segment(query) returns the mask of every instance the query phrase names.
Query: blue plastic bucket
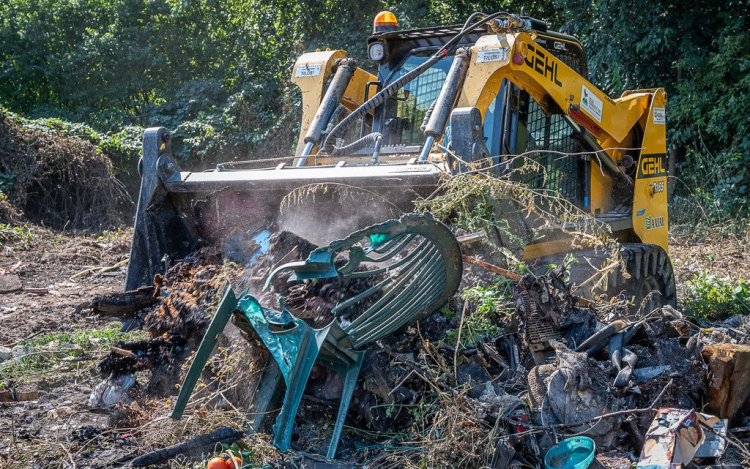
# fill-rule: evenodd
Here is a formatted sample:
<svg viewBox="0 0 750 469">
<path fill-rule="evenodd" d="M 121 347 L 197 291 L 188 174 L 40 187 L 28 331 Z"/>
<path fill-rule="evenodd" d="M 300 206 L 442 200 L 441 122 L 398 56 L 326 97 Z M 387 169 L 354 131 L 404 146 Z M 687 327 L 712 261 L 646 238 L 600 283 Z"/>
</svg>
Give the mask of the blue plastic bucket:
<svg viewBox="0 0 750 469">
<path fill-rule="evenodd" d="M 590 438 L 582 436 L 562 440 L 558 445 L 552 447 L 547 453 L 545 457 L 545 469 L 587 469 L 594 460 L 596 447 L 595 442 Z"/>
</svg>

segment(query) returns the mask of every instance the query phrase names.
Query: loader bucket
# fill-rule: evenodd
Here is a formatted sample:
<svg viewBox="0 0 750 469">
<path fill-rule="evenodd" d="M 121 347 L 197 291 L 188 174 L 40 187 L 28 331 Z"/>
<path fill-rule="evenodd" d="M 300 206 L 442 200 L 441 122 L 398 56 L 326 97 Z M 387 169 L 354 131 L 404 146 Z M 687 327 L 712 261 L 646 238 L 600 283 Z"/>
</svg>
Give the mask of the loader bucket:
<svg viewBox="0 0 750 469">
<path fill-rule="evenodd" d="M 434 192 L 444 171 L 436 165 L 408 163 L 373 165 L 349 165 L 345 164 L 297 167 L 281 165 L 267 169 L 222 170 L 221 165 L 214 170 L 201 172 L 182 171 L 172 156 L 170 134 L 166 128 L 149 128 L 144 133 L 142 158 L 138 166 L 142 178 L 125 289 L 130 290 L 153 283 L 154 274 L 163 273 L 172 260 L 181 258 L 203 246 L 216 246 L 227 259 L 248 265 L 254 252 L 268 239 L 269 229 L 284 229 L 318 244 L 345 236 L 353 231 L 412 211 L 413 200 Z"/>
</svg>

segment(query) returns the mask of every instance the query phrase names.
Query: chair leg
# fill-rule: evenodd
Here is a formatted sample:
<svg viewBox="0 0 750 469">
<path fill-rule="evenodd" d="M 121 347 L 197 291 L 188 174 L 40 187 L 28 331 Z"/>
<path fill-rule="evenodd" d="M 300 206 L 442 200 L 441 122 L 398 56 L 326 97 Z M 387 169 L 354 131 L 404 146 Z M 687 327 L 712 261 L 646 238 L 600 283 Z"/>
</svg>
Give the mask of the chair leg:
<svg viewBox="0 0 750 469">
<path fill-rule="evenodd" d="M 245 295 L 239 300 L 239 306 L 277 363 L 286 383 L 286 390 L 281 410 L 274 425 L 274 444 L 280 451 L 287 451 L 290 445 L 295 417 L 311 371 L 331 326 L 331 324 L 321 329 L 313 329 L 303 321 L 293 317 L 288 311 L 277 312 L 263 308 L 253 296 Z M 273 330 L 269 321 L 268 314 L 276 320 L 289 321 L 290 329 L 281 331 Z"/>
<path fill-rule="evenodd" d="M 337 447 L 349 407 L 350 401 L 353 394 L 365 354 L 365 351 L 359 353 L 356 361 L 346 369 L 342 376 L 344 382 L 337 419 L 335 425 L 328 452 L 327 457 L 331 459 L 335 458 Z"/>
<path fill-rule="evenodd" d="M 291 373 L 286 378 L 287 387 L 282 408 L 274 426 L 274 437 L 273 444 L 281 451 L 289 450 L 294 423 L 298 408 L 311 372 L 320 351 L 320 343 L 312 329 L 305 329 L 302 333 L 299 350 L 292 365 Z"/>
<path fill-rule="evenodd" d="M 231 287 L 228 287 L 222 300 L 203 338 L 188 372 L 183 382 L 174 408 L 170 416 L 172 419 L 180 419 L 182 416 L 191 394 L 214 347 L 218 339 L 218 335 L 223 331 L 237 305 L 237 299 Z"/>
</svg>

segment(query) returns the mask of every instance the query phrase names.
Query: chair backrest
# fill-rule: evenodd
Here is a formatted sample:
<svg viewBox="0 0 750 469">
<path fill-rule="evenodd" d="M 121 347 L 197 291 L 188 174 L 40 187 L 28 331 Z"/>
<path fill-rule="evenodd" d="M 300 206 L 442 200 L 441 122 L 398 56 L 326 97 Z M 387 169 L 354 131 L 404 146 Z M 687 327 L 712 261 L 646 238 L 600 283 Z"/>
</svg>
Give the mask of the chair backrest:
<svg viewBox="0 0 750 469">
<path fill-rule="evenodd" d="M 366 228 L 311 252 L 306 261 L 288 263 L 277 268 L 268 278 L 266 288 L 281 272 L 292 271 L 290 281 L 341 276 L 352 279 L 373 277 L 373 285 L 362 292 L 337 304 L 331 311 L 336 317 L 340 346 L 357 347 L 379 339 L 394 332 L 405 325 L 432 313 L 444 305 L 456 291 L 460 283 L 462 271 L 460 246 L 452 232 L 442 223 L 425 214 L 407 214 L 396 220 L 392 220 Z M 336 258 L 341 255 L 349 256 L 344 264 L 336 268 Z"/>
</svg>

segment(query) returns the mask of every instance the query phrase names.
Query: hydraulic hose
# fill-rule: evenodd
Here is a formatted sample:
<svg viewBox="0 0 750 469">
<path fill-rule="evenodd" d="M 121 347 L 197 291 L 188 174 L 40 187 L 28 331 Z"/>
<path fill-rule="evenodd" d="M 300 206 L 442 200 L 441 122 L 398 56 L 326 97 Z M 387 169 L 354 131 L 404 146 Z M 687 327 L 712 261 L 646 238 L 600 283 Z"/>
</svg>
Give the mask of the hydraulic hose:
<svg viewBox="0 0 750 469">
<path fill-rule="evenodd" d="M 421 125 L 420 130 L 424 133 L 425 129 L 426 129 L 437 102 L 436 98 L 431 104 L 430 106 L 426 112 Z"/>
<path fill-rule="evenodd" d="M 364 148 L 373 143 L 379 148 L 381 139 L 382 141 L 382 134 L 375 132 L 376 133 L 371 133 L 345 146 L 341 147 L 336 147 L 337 152 L 340 152 L 344 154 L 351 154 Z"/>
<path fill-rule="evenodd" d="M 477 28 L 502 16 L 512 19 L 517 17 L 506 12 L 502 11 L 489 15 L 477 12 L 469 16 L 461 31 L 452 38 L 425 62 L 388 85 L 337 124 L 326 137 L 319 153 L 333 155 L 365 139 L 368 135 L 350 145 L 343 147 L 336 147 L 335 143 L 356 121 L 372 111 L 378 106 L 394 95 L 407 84 L 415 79 L 438 62 L 449 55 L 462 38 Z M 473 19 L 481 16 L 485 16 L 480 20 L 470 24 Z"/>
</svg>

